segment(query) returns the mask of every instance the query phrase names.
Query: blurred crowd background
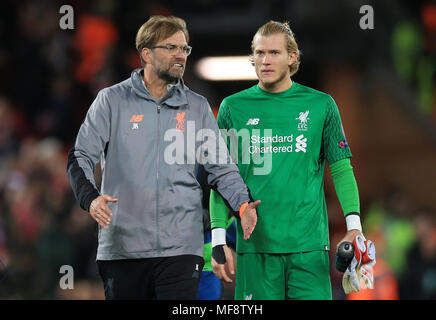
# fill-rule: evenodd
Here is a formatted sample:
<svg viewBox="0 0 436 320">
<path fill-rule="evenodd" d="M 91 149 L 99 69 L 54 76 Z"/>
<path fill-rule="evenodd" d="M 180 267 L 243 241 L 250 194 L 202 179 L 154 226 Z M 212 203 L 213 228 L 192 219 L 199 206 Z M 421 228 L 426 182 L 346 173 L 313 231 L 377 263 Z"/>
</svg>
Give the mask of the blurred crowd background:
<svg viewBox="0 0 436 320">
<path fill-rule="evenodd" d="M 253 85 L 256 81 L 205 81 L 195 73 L 195 62 L 204 56 L 249 55 L 251 38 L 259 26 L 270 20 L 289 21 L 303 54 L 300 69 L 293 80 L 333 95 L 338 105 L 353 155 L 352 159 L 361 199 L 361 211 L 365 235 L 376 243 L 375 289 L 345 296 L 341 286 L 342 274 L 334 270 L 334 248 L 345 232 L 345 222 L 327 169 L 325 185 L 330 225 L 332 267 L 331 272 L 334 299 L 436 299 L 436 293 L 436 59 L 436 1 L 290 0 L 252 0 L 124 1 L 102 0 L 50 1 L 46 0 L 16 1 L 7 0 L 0 3 L 0 299 L 104 299 L 103 287 L 96 269 L 96 224 L 76 203 L 66 176 L 67 152 L 72 146 L 79 127 L 89 107 L 99 90 L 128 78 L 132 69 L 141 66 L 134 44 L 136 30 L 153 14 L 180 16 L 186 20 L 193 48 L 184 77 L 185 83 L 193 90 L 207 97 L 215 112 L 224 97 Z M 362 30 L 359 25 L 361 5 L 372 5 L 375 16 L 374 30 Z M 61 265 L 71 265 L 74 269 L 74 290 L 61 290 L 59 284 Z M 74 10 L 74 30 L 61 30 L 59 7 L 68 3 Z M 226 286 L 223 297 L 232 297 L 232 287 Z"/>
</svg>

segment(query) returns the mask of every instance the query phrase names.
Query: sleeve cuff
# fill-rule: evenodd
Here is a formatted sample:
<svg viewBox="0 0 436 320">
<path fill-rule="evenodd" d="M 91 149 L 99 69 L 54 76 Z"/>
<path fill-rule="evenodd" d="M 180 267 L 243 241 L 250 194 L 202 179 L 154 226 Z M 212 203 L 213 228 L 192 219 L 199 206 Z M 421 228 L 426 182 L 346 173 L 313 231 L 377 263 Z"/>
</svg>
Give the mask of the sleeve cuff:
<svg viewBox="0 0 436 320">
<path fill-rule="evenodd" d="M 242 218 L 244 212 L 248 205 L 248 202 L 245 202 L 240 206 L 239 211 L 239 217 Z"/>
<path fill-rule="evenodd" d="M 82 209 L 89 212 L 90 210 L 90 206 L 93 200 L 100 196 L 99 192 L 95 190 L 93 190 L 84 200 L 82 206 L 81 204 Z"/>
<path fill-rule="evenodd" d="M 345 218 L 346 221 L 347 231 L 354 230 L 358 230 L 362 233 L 362 229 L 360 217 L 358 214 L 352 213 L 353 214 L 348 214 Z"/>
<path fill-rule="evenodd" d="M 226 229 L 222 228 L 216 228 L 212 229 L 212 241 L 211 239 L 212 244 L 212 248 L 218 245 L 226 245 Z"/>
</svg>

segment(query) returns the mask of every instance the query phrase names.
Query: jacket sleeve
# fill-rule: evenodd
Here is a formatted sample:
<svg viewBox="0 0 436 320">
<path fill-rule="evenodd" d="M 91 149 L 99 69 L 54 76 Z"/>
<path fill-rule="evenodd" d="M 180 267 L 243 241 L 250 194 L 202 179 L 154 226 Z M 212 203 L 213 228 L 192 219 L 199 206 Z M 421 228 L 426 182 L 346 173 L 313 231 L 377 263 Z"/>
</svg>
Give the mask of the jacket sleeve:
<svg viewBox="0 0 436 320">
<path fill-rule="evenodd" d="M 239 217 L 239 211 L 240 207 L 243 203 L 253 201 L 248 188 L 240 175 L 237 167 L 233 162 L 230 156 L 225 142 L 218 127 L 218 124 L 206 99 L 203 99 L 203 126 L 202 130 L 203 140 L 208 142 L 203 143 L 200 149 L 200 158 L 204 157 L 201 161 L 208 175 L 208 182 L 212 189 L 216 191 L 221 196 L 228 207 L 232 210 L 234 215 Z"/>
<path fill-rule="evenodd" d="M 107 92 L 104 88 L 98 94 L 87 113 L 85 119 L 80 128 L 73 148 L 68 152 L 67 175 L 73 190 L 74 194 L 82 209 L 88 211 L 91 203 L 100 194 L 95 184 L 94 174 L 96 164 L 100 161 L 101 157 L 108 145 L 110 134 L 110 111 L 107 96 Z"/>
</svg>

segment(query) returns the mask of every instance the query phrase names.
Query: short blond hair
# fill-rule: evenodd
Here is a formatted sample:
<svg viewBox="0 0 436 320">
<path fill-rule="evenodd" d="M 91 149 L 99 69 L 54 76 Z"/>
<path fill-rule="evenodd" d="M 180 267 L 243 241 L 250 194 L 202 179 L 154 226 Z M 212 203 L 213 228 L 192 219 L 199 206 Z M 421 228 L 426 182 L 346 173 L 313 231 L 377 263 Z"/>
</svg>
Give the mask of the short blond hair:
<svg viewBox="0 0 436 320">
<path fill-rule="evenodd" d="M 189 34 L 187 28 L 186 23 L 183 19 L 173 16 L 162 16 L 156 15 L 150 17 L 148 21 L 143 24 L 139 29 L 136 35 L 136 48 L 140 56 L 142 66 L 145 66 L 145 62 L 142 57 L 141 53 L 143 48 L 147 48 L 151 47 L 155 45 L 160 41 L 169 37 L 181 30 L 184 34 L 187 42 L 189 42 Z"/>
<path fill-rule="evenodd" d="M 253 64 L 254 44 L 254 40 L 256 35 L 265 36 L 269 36 L 275 34 L 284 34 L 286 39 L 286 45 L 288 53 L 295 51 L 299 54 L 298 55 L 297 59 L 293 64 L 289 66 L 291 76 L 295 74 L 298 70 L 300 65 L 300 58 L 301 52 L 298 47 L 294 34 L 291 29 L 287 21 L 283 23 L 271 20 L 259 28 L 253 37 L 251 44 L 252 55 L 250 56 L 250 60 Z"/>
</svg>

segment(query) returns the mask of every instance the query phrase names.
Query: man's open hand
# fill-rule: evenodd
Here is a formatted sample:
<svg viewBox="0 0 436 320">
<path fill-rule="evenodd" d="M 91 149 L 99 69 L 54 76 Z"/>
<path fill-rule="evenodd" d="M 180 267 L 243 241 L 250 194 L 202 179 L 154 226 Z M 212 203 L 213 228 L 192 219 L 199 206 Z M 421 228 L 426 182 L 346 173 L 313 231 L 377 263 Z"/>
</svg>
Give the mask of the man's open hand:
<svg viewBox="0 0 436 320">
<path fill-rule="evenodd" d="M 111 217 L 113 214 L 109 207 L 108 208 L 107 202 L 116 202 L 119 200 L 109 195 L 103 195 L 99 196 L 92 201 L 89 210 L 91 216 L 101 227 L 106 228 L 111 222 Z"/>
<path fill-rule="evenodd" d="M 250 237 L 257 223 L 257 212 L 256 208 L 261 202 L 262 201 L 258 200 L 257 201 L 249 203 L 245 210 L 242 214 L 241 222 L 241 226 L 243 230 L 244 236 L 244 240 L 248 240 Z"/>
</svg>

